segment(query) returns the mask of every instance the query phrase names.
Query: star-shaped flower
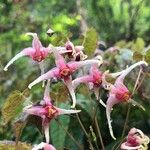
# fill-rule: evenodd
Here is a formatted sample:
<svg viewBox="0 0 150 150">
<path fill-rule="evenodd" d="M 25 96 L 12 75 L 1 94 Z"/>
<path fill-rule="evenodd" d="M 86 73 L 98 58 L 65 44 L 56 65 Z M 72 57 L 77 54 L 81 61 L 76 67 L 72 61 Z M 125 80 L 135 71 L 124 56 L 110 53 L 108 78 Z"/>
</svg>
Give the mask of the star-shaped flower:
<svg viewBox="0 0 150 150">
<path fill-rule="evenodd" d="M 38 62 L 40 66 L 41 72 L 44 73 L 44 71 L 43 64 L 42 64 L 44 59 L 48 56 L 49 53 L 51 53 L 50 47 L 45 48 L 40 41 L 36 33 L 28 33 L 25 35 L 29 35 L 33 36 L 32 47 L 29 47 L 24 49 L 10 60 L 4 68 L 5 71 L 7 71 L 9 66 L 15 61 L 20 58 L 24 56 L 26 56 L 31 57 L 33 61 Z"/>
<path fill-rule="evenodd" d="M 70 110 L 62 109 L 57 107 L 52 104 L 51 99 L 49 95 L 49 90 L 50 82 L 49 80 L 46 86 L 43 100 L 44 101 L 41 101 L 40 105 L 37 105 L 29 106 L 24 109 L 27 114 L 35 115 L 41 117 L 42 119 L 42 124 L 44 128 L 45 138 L 46 136 L 46 142 L 49 143 L 49 124 L 51 120 L 59 115 L 66 114 L 71 114 L 80 112 L 80 110 Z"/>
<path fill-rule="evenodd" d="M 128 73 L 130 73 L 131 70 L 138 66 L 143 64 L 147 65 L 148 64 L 144 61 L 139 61 L 141 62 L 138 62 L 134 64 L 128 68 L 123 71 L 122 71 L 121 75 L 117 78 L 114 84 L 114 85 L 109 84 L 109 95 L 106 105 L 106 113 L 109 127 L 110 133 L 113 139 L 117 139 L 114 136 L 111 124 L 110 114 L 113 106 L 116 104 L 123 102 L 130 102 L 131 96 L 131 95 L 128 89 L 124 84 L 124 82 L 123 84 L 124 79 Z M 131 103 L 133 101 L 132 99 Z"/>
</svg>

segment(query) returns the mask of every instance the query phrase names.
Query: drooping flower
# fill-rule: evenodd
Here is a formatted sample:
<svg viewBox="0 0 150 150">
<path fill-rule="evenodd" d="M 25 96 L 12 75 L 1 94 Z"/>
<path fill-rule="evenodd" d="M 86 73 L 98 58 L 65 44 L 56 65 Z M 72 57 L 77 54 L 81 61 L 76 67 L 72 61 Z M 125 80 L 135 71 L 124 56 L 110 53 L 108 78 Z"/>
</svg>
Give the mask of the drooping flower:
<svg viewBox="0 0 150 150">
<path fill-rule="evenodd" d="M 131 95 L 128 89 L 124 84 L 124 82 L 123 84 L 124 79 L 128 73 L 137 66 L 144 64 L 146 65 L 148 64 L 144 61 L 139 61 L 141 62 L 138 62 L 134 64 L 128 68 L 123 71 L 122 71 L 121 75 L 117 78 L 114 84 L 114 85 L 109 84 L 109 95 L 106 105 L 106 113 L 109 127 L 110 133 L 113 139 L 117 139 L 114 136 L 111 124 L 110 114 L 113 106 L 118 103 L 125 102 L 130 102 L 131 96 Z M 132 99 L 131 103 L 133 101 Z"/>
<path fill-rule="evenodd" d="M 65 47 L 68 52 L 69 53 L 67 53 L 69 58 L 71 58 L 71 59 L 76 61 L 85 60 L 87 57 L 88 56 L 83 53 L 84 47 L 82 46 L 74 46 L 74 44 L 69 40 L 68 40 L 65 45 Z"/>
<path fill-rule="evenodd" d="M 28 114 L 34 115 L 38 116 L 42 118 L 42 123 L 45 135 L 46 141 L 46 143 L 49 143 L 49 124 L 51 120 L 52 119 L 58 116 L 58 115 L 67 114 L 72 114 L 80 112 L 80 110 L 70 110 L 62 109 L 57 107 L 52 104 L 51 99 L 49 95 L 49 91 L 50 81 L 48 81 L 46 86 L 43 100 L 39 105 L 36 105 L 25 107 L 24 111 Z"/>
<path fill-rule="evenodd" d="M 92 89 L 93 90 L 97 100 L 99 100 L 99 91 L 101 87 L 102 87 L 104 83 L 102 82 L 104 82 L 103 79 L 105 79 L 106 73 L 104 73 L 98 69 L 98 66 L 95 65 L 91 66 L 91 67 L 88 75 L 82 76 L 77 78 L 72 81 L 74 89 L 76 89 L 79 84 L 83 83 L 88 85 L 90 89 Z M 115 73 L 108 73 L 107 71 L 107 74 L 110 74 L 108 75 L 114 78 L 121 74 L 121 72 Z M 100 102 L 104 107 L 105 105 L 101 99 Z"/>
<path fill-rule="evenodd" d="M 77 70 L 82 67 L 86 65 L 91 65 L 95 64 L 100 65 L 102 63 L 101 60 L 97 59 L 81 61 L 74 61 L 67 63 L 66 64 L 64 57 L 60 55 L 59 51 L 55 48 L 53 48 L 53 51 L 55 58 L 56 67 L 52 69 L 35 80 L 31 83 L 30 83 L 28 87 L 30 88 L 36 84 L 44 80 L 49 80 L 47 79 L 55 78 L 63 80 L 68 89 L 70 94 L 73 101 L 73 103 L 71 107 L 74 108 L 76 104 L 76 99 L 74 90 L 72 84 L 72 77 L 71 75 Z"/>
<path fill-rule="evenodd" d="M 125 142 L 121 144 L 121 149 L 124 150 L 148 150 L 148 146 L 147 146 L 150 141 L 149 137 L 145 135 L 144 134 L 141 130 L 134 128 L 132 128 L 129 132 Z"/>
<path fill-rule="evenodd" d="M 39 63 L 41 69 L 41 73 L 44 73 L 43 64 L 42 64 L 44 59 L 48 56 L 49 53 L 51 53 L 51 51 L 49 47 L 45 48 L 45 46 L 44 48 L 38 37 L 36 33 L 28 33 L 25 35 L 29 35 L 33 36 L 32 47 L 29 47 L 24 49 L 10 60 L 6 66 L 5 65 L 4 71 L 7 71 L 9 66 L 15 61 L 20 58 L 24 56 L 27 56 L 32 58 L 32 60 Z"/>
<path fill-rule="evenodd" d="M 31 149 L 34 150 L 39 150 L 43 149 L 44 150 L 56 150 L 54 146 L 52 145 L 47 143 L 41 142 L 40 144 L 36 145 Z"/>
</svg>

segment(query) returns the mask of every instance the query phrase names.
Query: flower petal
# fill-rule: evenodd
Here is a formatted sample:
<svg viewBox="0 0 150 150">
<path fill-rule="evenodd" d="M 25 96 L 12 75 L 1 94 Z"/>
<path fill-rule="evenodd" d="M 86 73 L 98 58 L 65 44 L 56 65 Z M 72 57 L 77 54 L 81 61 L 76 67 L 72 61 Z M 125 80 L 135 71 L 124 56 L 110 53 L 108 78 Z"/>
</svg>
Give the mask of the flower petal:
<svg viewBox="0 0 150 150">
<path fill-rule="evenodd" d="M 109 73 L 110 76 L 114 78 L 115 78 L 123 73 L 124 70 L 119 72 L 113 73 Z"/>
<path fill-rule="evenodd" d="M 88 75 L 86 76 L 79 77 L 72 81 L 73 87 L 75 90 L 79 84 L 83 83 L 87 84 L 85 83 L 92 82 L 92 78 Z"/>
<path fill-rule="evenodd" d="M 39 150 L 43 149 L 46 150 L 56 150 L 53 145 L 47 143 L 41 142 L 41 143 L 33 147 L 32 150 Z"/>
<path fill-rule="evenodd" d="M 36 51 L 37 53 L 40 52 L 40 48 L 42 48 L 43 47 L 37 35 L 37 33 L 33 33 L 29 32 L 25 34 L 33 37 L 32 46 Z"/>
<path fill-rule="evenodd" d="M 125 145 L 128 144 L 126 142 L 121 144 L 121 149 L 126 150 L 137 150 L 141 148 L 141 146 L 137 146 L 133 147 Z"/>
<path fill-rule="evenodd" d="M 55 107 L 58 112 L 58 115 L 69 114 L 79 113 L 81 110 L 68 110 Z"/>
<path fill-rule="evenodd" d="M 53 69 L 42 75 L 35 80 L 31 83 L 29 84 L 28 88 L 31 89 L 32 87 L 33 86 L 38 83 L 44 80 L 50 79 L 54 77 L 57 77 L 59 74 L 59 69 L 57 68 L 53 68 Z"/>
<path fill-rule="evenodd" d="M 49 143 L 50 138 L 49 135 L 49 121 L 48 123 L 44 123 L 44 131 L 46 142 L 47 143 Z"/>
<path fill-rule="evenodd" d="M 97 65 L 101 63 L 100 61 L 95 59 L 96 60 L 93 59 L 91 60 L 87 60 L 83 61 L 73 62 L 68 63 L 69 68 L 71 68 L 71 70 L 75 70 L 74 71 L 86 65 L 91 65 L 96 64 L 94 65 L 98 64 Z"/>
<path fill-rule="evenodd" d="M 111 124 L 111 118 L 110 117 L 111 111 L 114 105 L 118 103 L 117 98 L 116 100 L 115 95 L 111 94 L 108 99 L 106 103 L 106 112 L 108 124 L 109 128 L 110 134 L 115 141 L 116 139 L 114 136 Z"/>
<path fill-rule="evenodd" d="M 132 65 L 123 71 L 122 73 L 117 79 L 115 83 L 115 85 L 117 85 L 121 83 L 123 83 L 123 81 L 127 74 L 128 74 L 136 67 L 140 65 L 145 64 L 147 67 L 148 64 L 144 61 L 140 61 Z"/>
<path fill-rule="evenodd" d="M 9 66 L 12 64 L 13 64 L 13 62 L 20 58 L 24 56 L 31 56 L 34 51 L 34 49 L 30 47 L 28 48 L 26 48 L 24 49 L 10 60 L 4 68 L 4 71 L 7 71 Z"/>
<path fill-rule="evenodd" d="M 68 79 L 64 81 L 64 82 L 68 89 L 72 99 L 73 103 L 71 107 L 71 108 L 75 108 L 76 104 L 76 99 L 75 92 L 73 86 L 71 77 L 68 78 Z"/>
<path fill-rule="evenodd" d="M 66 63 L 64 58 L 62 57 L 64 56 L 61 56 L 58 50 L 54 47 L 52 47 L 52 50 L 54 54 L 56 66 L 59 68 L 64 69 L 62 68 L 66 68 Z"/>
<path fill-rule="evenodd" d="M 28 114 L 34 115 L 38 116 L 42 118 L 43 116 L 44 113 L 45 115 L 45 109 L 41 106 L 31 106 L 31 107 L 26 109 L 25 112 Z"/>
</svg>

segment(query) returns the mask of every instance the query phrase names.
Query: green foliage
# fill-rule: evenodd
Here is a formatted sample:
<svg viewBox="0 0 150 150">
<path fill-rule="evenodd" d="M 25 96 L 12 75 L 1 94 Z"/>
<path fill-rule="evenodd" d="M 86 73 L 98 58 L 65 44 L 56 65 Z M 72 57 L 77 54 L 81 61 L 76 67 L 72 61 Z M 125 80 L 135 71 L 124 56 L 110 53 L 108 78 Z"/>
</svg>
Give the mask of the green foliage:
<svg viewBox="0 0 150 150">
<path fill-rule="evenodd" d="M 40 72 L 34 63 L 33 65 L 28 58 L 21 59 L 14 63 L 8 72 L 4 72 L 3 69 L 7 62 L 16 54 L 24 48 L 31 46 L 31 38 L 25 35 L 26 32 L 37 32 L 44 46 L 48 46 L 48 44 L 52 44 L 55 46 L 63 46 L 67 39 L 68 38 L 75 43 L 85 46 L 85 53 L 91 58 L 97 46 L 97 42 L 100 34 L 100 39 L 106 42 L 107 47 L 114 45 L 118 47 L 118 51 L 114 53 L 109 51 L 102 52 L 103 56 L 107 55 L 104 59 L 104 65 L 101 69 L 104 71 L 109 69 L 111 72 L 120 71 L 133 62 L 133 61 L 146 60 L 150 65 L 150 51 L 148 47 L 150 39 L 149 38 L 150 33 L 149 24 L 150 17 L 149 0 L 124 0 L 85 0 L 81 2 L 81 8 L 78 8 L 74 0 L 69 1 L 63 0 L 59 1 L 53 0 L 46 0 L 42 1 L 28 0 L 4 0 L 0 2 L 0 18 L 1 22 L 0 27 L 0 87 L 1 117 L 8 126 L 0 127 L 0 138 L 14 140 L 13 134 L 9 122 L 13 124 L 13 129 L 16 142 L 18 142 L 17 149 L 26 150 L 31 149 L 31 145 L 19 142 L 19 138 L 23 141 L 28 141 L 34 143 L 38 143 L 43 140 L 36 128 L 42 133 L 42 122 L 41 118 L 34 116 L 29 116 L 25 121 L 18 119 L 23 108 L 24 102 L 28 104 L 25 98 L 29 96 L 29 91 L 20 92 L 27 88 L 29 83 L 39 76 Z M 80 146 L 85 149 L 89 149 L 89 143 L 87 142 L 87 138 L 78 121 L 76 115 L 58 117 L 58 118 L 50 123 L 50 131 L 52 144 L 58 149 L 68 148 L 69 149 L 78 150 Z M 146 67 L 142 66 L 143 71 L 141 79 L 145 76 L 143 83 L 134 96 L 136 100 L 141 102 L 147 110 L 143 113 L 137 108 L 133 108 L 130 114 L 130 120 L 127 127 L 127 131 L 133 126 L 138 127 L 143 130 L 147 135 L 149 132 L 150 124 L 148 120 L 150 117 L 149 101 L 150 97 L 149 91 L 150 67 Z M 89 128 L 92 123 L 94 112 L 97 106 L 97 103 L 91 91 L 85 86 L 80 86 L 77 90 L 77 108 L 82 110 L 79 116 L 85 127 L 94 145 L 95 140 L 97 140 L 98 146 L 101 148 L 99 141 L 97 133 L 93 124 L 93 130 L 92 134 Z M 60 82 L 51 85 L 51 89 L 50 94 L 54 103 L 62 108 L 71 108 L 67 101 L 70 100 L 67 88 Z M 104 144 L 108 150 L 112 149 L 115 143 L 110 137 L 107 124 L 105 111 L 103 107 L 99 105 L 97 115 L 98 122 L 102 132 L 102 137 L 104 140 Z M 119 140 L 125 119 L 126 113 L 126 105 L 120 105 L 113 110 L 113 127 Z M 33 88 L 31 94 L 33 103 L 40 101 L 43 95 L 43 89 L 40 85 Z M 15 142 L 0 142 L 0 149 L 15 149 Z M 132 73 L 126 81 L 127 85 L 132 89 L 138 73 L 136 70 L 134 76 Z M 54 61 L 53 56 L 47 58 L 45 71 L 47 71 L 54 66 Z M 84 38 L 81 28 L 82 24 L 83 18 L 88 27 L 92 26 L 95 28 L 91 28 L 86 32 Z M 50 27 L 56 32 L 50 37 L 46 36 L 46 32 Z M 105 103 L 107 93 L 105 91 L 99 90 L 102 94 L 102 99 Z M 78 143 L 77 143 L 65 132 L 64 128 L 69 132 Z M 133 60 L 129 57 L 133 54 Z M 14 119 L 16 120 L 17 117 L 17 120 L 14 124 Z M 1 124 L 4 124 L 1 119 Z"/>
<path fill-rule="evenodd" d="M 132 47 L 133 50 L 137 52 L 142 52 L 144 48 L 145 44 L 144 40 L 141 38 L 137 38 L 135 42 Z"/>
<path fill-rule="evenodd" d="M 96 30 L 93 28 L 91 28 L 86 32 L 84 41 L 83 45 L 85 50 L 85 54 L 90 58 L 92 57 L 97 46 L 98 36 Z"/>
<path fill-rule="evenodd" d="M 31 150 L 32 146 L 31 148 L 31 145 L 26 143 L 20 142 L 16 145 L 16 143 L 12 141 L 1 141 L 0 144 L 0 150 Z"/>
<path fill-rule="evenodd" d="M 16 140 L 15 138 L 17 144 L 19 140 L 23 130 L 26 125 L 26 121 L 23 121 L 19 120 L 17 121 L 13 124 L 13 128 L 15 136 Z"/>
<path fill-rule="evenodd" d="M 25 100 L 23 93 L 22 93 L 19 91 L 15 91 L 11 93 L 6 100 L 3 106 L 2 111 L 2 115 L 4 119 L 5 124 L 6 124 L 11 120 L 13 119 L 21 113 L 23 108 L 23 104 Z"/>
</svg>

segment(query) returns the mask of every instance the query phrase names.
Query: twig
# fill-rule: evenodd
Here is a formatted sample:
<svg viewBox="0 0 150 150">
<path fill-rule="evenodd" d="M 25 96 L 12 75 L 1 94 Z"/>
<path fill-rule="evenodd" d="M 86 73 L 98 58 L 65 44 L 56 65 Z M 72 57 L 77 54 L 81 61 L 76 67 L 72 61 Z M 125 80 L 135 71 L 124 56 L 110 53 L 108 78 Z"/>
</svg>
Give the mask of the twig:
<svg viewBox="0 0 150 150">
<path fill-rule="evenodd" d="M 62 128 L 72 140 L 79 148 L 81 150 L 83 150 L 82 146 L 77 142 L 74 138 L 63 126 L 61 122 L 55 119 L 59 126 L 62 127 Z"/>
<path fill-rule="evenodd" d="M 76 114 L 78 121 L 80 125 L 86 136 L 90 145 L 91 149 L 92 150 L 94 150 L 94 148 L 89 137 L 88 133 L 87 133 L 85 128 L 80 119 L 78 114 Z"/>
<path fill-rule="evenodd" d="M 102 150 L 106 150 L 105 149 L 102 137 L 100 129 L 98 123 L 96 116 L 95 119 L 94 118 L 96 127 L 100 140 L 101 146 L 102 146 Z"/>
</svg>

